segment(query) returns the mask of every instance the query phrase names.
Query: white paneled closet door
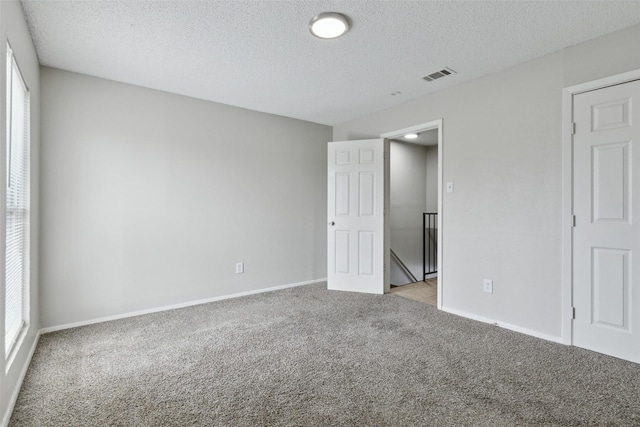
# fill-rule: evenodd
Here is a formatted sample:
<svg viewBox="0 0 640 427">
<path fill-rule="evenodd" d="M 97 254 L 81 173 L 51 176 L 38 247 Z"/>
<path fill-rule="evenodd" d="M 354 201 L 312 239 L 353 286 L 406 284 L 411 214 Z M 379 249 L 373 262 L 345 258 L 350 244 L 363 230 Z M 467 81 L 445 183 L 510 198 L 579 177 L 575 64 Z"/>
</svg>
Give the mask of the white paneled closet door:
<svg viewBox="0 0 640 427">
<path fill-rule="evenodd" d="M 629 83 L 574 95 L 574 113 L 575 133 L 573 141 L 574 159 L 574 211 L 576 223 L 573 232 L 573 303 L 575 310 L 573 325 L 573 345 L 640 363 L 640 144 L 640 80 Z"/>
</svg>

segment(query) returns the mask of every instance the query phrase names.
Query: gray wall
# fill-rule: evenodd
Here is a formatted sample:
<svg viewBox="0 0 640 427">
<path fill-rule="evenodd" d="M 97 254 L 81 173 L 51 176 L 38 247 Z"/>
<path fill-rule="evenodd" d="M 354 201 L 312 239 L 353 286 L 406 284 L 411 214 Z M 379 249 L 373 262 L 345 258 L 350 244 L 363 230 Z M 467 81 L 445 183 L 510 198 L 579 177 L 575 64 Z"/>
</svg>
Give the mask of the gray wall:
<svg viewBox="0 0 640 427">
<path fill-rule="evenodd" d="M 640 68 L 640 25 L 626 30 L 570 48 L 396 107 L 333 127 L 335 140 L 372 138 L 384 133 L 443 118 L 443 165 L 444 181 L 454 181 L 455 192 L 443 196 L 443 308 L 508 324 L 537 335 L 557 340 L 561 334 L 561 147 L 562 90 L 565 86 Z M 494 294 L 482 293 L 483 278 L 494 279 Z"/>
<path fill-rule="evenodd" d="M 390 247 L 410 270 L 416 278 L 420 279 L 422 275 L 422 215 L 426 207 L 427 183 L 427 147 L 419 145 L 400 142 L 390 141 Z M 391 257 L 391 284 L 400 285 L 413 282 L 402 270 Z"/>
<path fill-rule="evenodd" d="M 326 143 L 331 140 L 331 127 L 218 104 L 49 68 L 42 68 L 42 175 L 42 261 L 42 327 L 51 327 L 180 303 L 326 278 Z M 245 262 L 245 274 L 235 275 L 235 262 Z"/>
<path fill-rule="evenodd" d="M 427 184 L 426 189 L 426 212 L 433 213 L 438 213 L 438 146 L 428 146 L 426 149 L 426 180 Z"/>
<path fill-rule="evenodd" d="M 40 328 L 39 311 L 39 294 L 38 290 L 39 276 L 38 266 L 39 212 L 39 109 L 40 102 L 38 62 L 22 11 L 20 3 L 16 1 L 1 1 L 0 6 L 0 116 L 3 146 L 5 141 L 6 105 L 6 47 L 7 41 L 11 44 L 13 51 L 31 95 L 31 207 L 30 300 L 30 320 L 27 332 L 9 367 L 5 359 L 4 338 L 0 339 L 0 425 L 5 425 L 10 414 L 9 410 L 19 390 L 22 376 L 25 372 Z M 5 308 L 4 295 L 5 237 L 4 239 L 5 228 L 0 226 L 2 238 L 0 238 L 0 272 L 2 292 L 0 292 L 0 330 L 4 331 Z M 0 177 L 6 178 L 6 154 L 4 148 L 0 152 Z M 1 224 L 5 223 L 5 193 L 2 189 L 0 200 Z"/>
</svg>

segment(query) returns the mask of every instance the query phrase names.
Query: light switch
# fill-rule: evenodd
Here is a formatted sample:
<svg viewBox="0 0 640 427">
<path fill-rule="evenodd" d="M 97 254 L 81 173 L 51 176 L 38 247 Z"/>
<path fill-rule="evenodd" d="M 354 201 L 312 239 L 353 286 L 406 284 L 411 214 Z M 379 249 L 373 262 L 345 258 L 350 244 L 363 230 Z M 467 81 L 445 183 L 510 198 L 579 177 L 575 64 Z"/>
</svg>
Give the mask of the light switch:
<svg viewBox="0 0 640 427">
<path fill-rule="evenodd" d="M 453 193 L 454 191 L 454 185 L 453 181 L 450 181 L 446 183 L 446 192 L 449 193 Z"/>
</svg>

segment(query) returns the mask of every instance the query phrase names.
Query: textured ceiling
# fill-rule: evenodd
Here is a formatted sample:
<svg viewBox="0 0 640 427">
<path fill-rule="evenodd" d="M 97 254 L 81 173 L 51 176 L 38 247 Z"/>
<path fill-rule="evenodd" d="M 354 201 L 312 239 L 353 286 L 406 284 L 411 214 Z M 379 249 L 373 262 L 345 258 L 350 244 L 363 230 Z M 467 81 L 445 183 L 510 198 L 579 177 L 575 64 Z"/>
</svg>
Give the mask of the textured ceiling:
<svg viewBox="0 0 640 427">
<path fill-rule="evenodd" d="M 41 64 L 62 69 L 275 114 L 331 125 L 347 121 L 510 66 L 640 22 L 640 1 L 469 1 L 465 2 L 399 1 L 22 1 Z M 352 19 L 352 30 L 340 39 L 321 40 L 310 35 L 308 25 L 310 18 L 323 11 L 339 11 Z M 420 78 L 447 66 L 459 73 L 428 84 Z"/>
</svg>

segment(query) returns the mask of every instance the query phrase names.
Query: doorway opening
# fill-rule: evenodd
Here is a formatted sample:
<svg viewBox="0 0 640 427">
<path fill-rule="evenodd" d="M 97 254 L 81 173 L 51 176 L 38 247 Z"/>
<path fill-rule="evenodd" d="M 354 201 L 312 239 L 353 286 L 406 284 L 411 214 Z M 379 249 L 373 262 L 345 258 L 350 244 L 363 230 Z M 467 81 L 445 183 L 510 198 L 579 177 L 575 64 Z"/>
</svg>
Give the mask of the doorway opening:
<svg viewBox="0 0 640 427">
<path fill-rule="evenodd" d="M 390 292 L 442 308 L 442 271 L 441 267 L 442 217 L 441 189 L 442 161 L 442 120 L 438 120 L 380 135 L 389 141 L 389 228 Z"/>
</svg>

